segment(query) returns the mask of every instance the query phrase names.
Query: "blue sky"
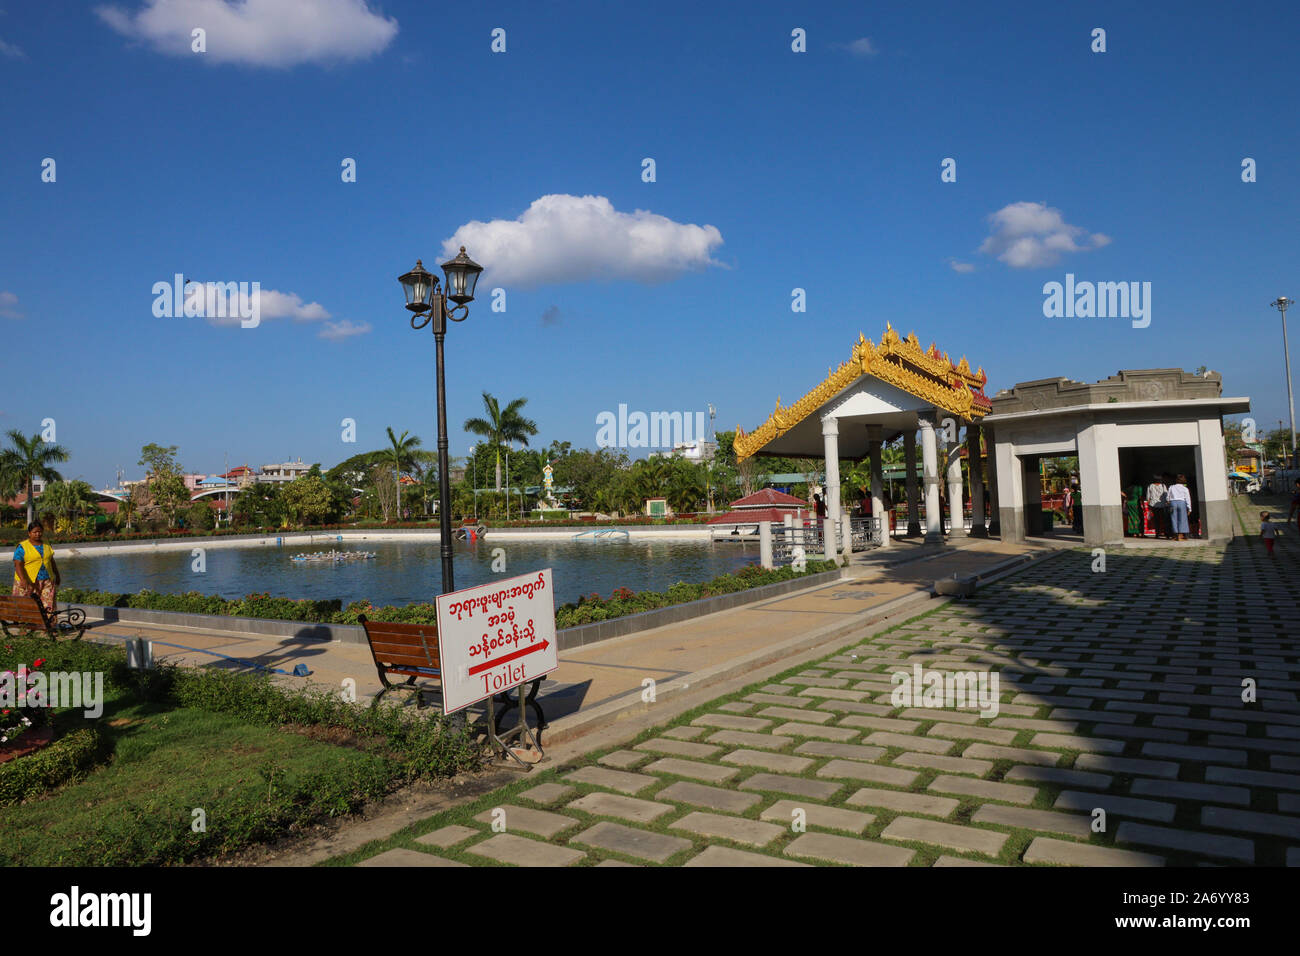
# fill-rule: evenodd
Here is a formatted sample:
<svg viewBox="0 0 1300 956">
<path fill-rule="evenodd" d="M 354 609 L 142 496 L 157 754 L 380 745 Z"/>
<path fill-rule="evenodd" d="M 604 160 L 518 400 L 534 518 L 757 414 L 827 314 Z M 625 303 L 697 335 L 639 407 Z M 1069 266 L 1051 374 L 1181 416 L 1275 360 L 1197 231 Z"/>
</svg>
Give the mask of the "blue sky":
<svg viewBox="0 0 1300 956">
<path fill-rule="evenodd" d="M 1276 296 L 1300 294 L 1295 235 L 1300 219 L 1293 4 L 1130 3 L 905 5 L 736 3 L 449 4 L 320 0 L 311 22 L 293 19 L 284 0 L 253 0 L 235 16 L 222 0 L 0 4 L 0 321 L 11 384 L 0 404 L 0 427 L 36 431 L 50 417 L 73 456 L 63 472 L 104 486 L 121 466 L 131 479 L 143 443 L 176 444 L 187 470 L 301 459 L 328 464 L 382 443 L 386 424 L 436 443 L 432 335 L 409 329 L 396 278 L 421 256 L 429 267 L 462 241 L 486 269 L 468 321 L 452 327 L 447 344 L 452 454 L 471 444 L 459 424 L 482 411 L 481 393 L 526 398 L 542 445 L 556 438 L 592 448 L 601 410 L 718 410 L 718 429 L 760 424 L 780 396 L 788 405 L 847 357 L 859 330 L 877 341 L 887 322 L 987 369 L 990 395 L 1019 381 L 1058 375 L 1093 381 L 1123 368 L 1207 365 L 1223 374 L 1227 395 L 1248 395 L 1263 429 L 1288 416 Z M 258 328 L 154 315 L 152 287 L 179 272 L 204 282 L 259 281 L 267 304 Z M 1125 318 L 1044 318 L 1042 286 L 1069 273 L 1081 280 L 1151 282 L 1151 325 L 1138 330 Z M 190 26 L 206 25 L 206 52 L 191 52 Z M 357 445 L 341 443 L 341 419 L 357 420 Z M 957 160 L 957 182 L 939 181 L 943 158 Z M 340 181 L 343 158 L 357 160 L 357 182 Z M 791 312 L 793 288 L 806 289 L 807 312 Z M 1242 183 L 1242 158 L 1256 160 L 1257 182 Z M 506 289 L 506 312 L 491 311 L 492 288 Z M 793 29 L 806 30 L 808 52 L 791 51 Z M 1095 27 L 1106 29 L 1106 53 L 1091 52 Z M 56 182 L 40 181 L 44 158 L 56 160 Z M 496 27 L 506 30 L 506 52 L 491 52 Z M 642 182 L 645 157 L 655 159 L 656 182 Z"/>
</svg>

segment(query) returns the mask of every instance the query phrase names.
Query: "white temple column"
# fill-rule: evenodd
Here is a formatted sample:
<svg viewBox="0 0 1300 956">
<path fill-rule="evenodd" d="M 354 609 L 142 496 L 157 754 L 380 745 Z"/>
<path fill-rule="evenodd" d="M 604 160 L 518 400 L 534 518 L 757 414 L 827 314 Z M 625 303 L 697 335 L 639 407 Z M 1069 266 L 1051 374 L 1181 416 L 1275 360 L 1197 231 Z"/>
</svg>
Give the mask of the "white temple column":
<svg viewBox="0 0 1300 956">
<path fill-rule="evenodd" d="M 968 469 L 971 487 L 972 511 L 972 534 L 977 537 L 987 537 L 988 533 L 985 524 L 985 505 L 983 469 L 981 454 L 980 427 L 973 422 L 967 428 Z"/>
<path fill-rule="evenodd" d="M 889 516 L 886 512 L 884 501 L 884 487 L 882 463 L 882 448 L 883 430 L 881 426 L 868 426 L 870 462 L 870 472 L 872 511 L 872 517 L 880 520 L 881 532 L 881 546 L 887 548 L 892 544 L 889 526 Z"/>
<path fill-rule="evenodd" d="M 988 532 L 990 537 L 1000 537 L 1001 532 L 1000 519 L 998 468 L 996 448 L 996 436 L 992 428 L 982 425 L 987 452 L 988 478 L 987 485 L 989 497 L 989 514 L 990 518 Z"/>
<path fill-rule="evenodd" d="M 840 484 L 838 441 L 838 420 L 833 417 L 826 417 L 821 420 L 824 442 L 825 469 L 826 479 L 824 493 L 827 509 L 827 517 L 831 522 L 831 527 L 837 530 L 833 540 L 829 539 L 824 543 L 827 555 L 838 554 L 842 551 L 839 535 L 841 524 Z"/>
<path fill-rule="evenodd" d="M 968 536 L 964 524 L 964 488 L 961 467 L 960 447 L 961 443 L 955 434 L 951 443 L 945 441 L 945 454 L 948 458 L 947 475 L 950 526 L 949 533 L 950 538 L 960 538 Z"/>
<path fill-rule="evenodd" d="M 925 539 L 927 543 L 942 543 L 942 533 L 940 513 L 940 495 L 938 471 L 938 453 L 935 429 L 936 413 L 933 410 L 918 414 L 918 423 L 921 435 L 922 456 L 926 506 L 925 527 Z"/>
<path fill-rule="evenodd" d="M 916 435 L 914 429 L 904 433 L 904 453 L 906 473 L 907 519 L 906 537 L 921 537 L 920 512 L 920 498 L 916 470 Z"/>
</svg>

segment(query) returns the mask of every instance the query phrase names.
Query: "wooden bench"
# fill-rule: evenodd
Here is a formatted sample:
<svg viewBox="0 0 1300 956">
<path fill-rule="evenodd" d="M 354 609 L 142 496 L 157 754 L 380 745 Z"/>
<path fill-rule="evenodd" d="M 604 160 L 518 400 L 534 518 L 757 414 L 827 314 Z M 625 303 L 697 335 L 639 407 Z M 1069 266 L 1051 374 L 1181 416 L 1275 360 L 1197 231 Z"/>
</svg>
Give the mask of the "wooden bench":
<svg viewBox="0 0 1300 956">
<path fill-rule="evenodd" d="M 86 628 L 84 611 L 79 608 L 67 608 L 51 613 L 46 610 L 35 594 L 26 596 L 0 595 L 0 627 L 6 636 L 15 636 L 10 627 L 29 633 L 39 630 L 56 639 L 61 635 L 70 635 L 75 639 L 80 639 Z"/>
<path fill-rule="evenodd" d="M 362 614 L 358 619 L 365 631 L 374 662 L 383 688 L 371 704 L 373 708 L 389 690 L 408 690 L 416 692 L 417 709 L 423 705 L 423 692 L 432 689 L 421 681 L 435 681 L 441 690 L 441 669 L 436 625 L 370 621 Z M 546 724 L 543 711 L 535 698 L 544 676 L 529 683 L 523 704 L 531 708 L 536 716 L 538 744 Z M 521 704 L 504 691 L 493 699 L 504 706 L 497 712 L 495 731 L 500 733 L 508 710 Z M 406 676 L 405 682 L 396 683 L 390 680 L 390 675 Z"/>
</svg>

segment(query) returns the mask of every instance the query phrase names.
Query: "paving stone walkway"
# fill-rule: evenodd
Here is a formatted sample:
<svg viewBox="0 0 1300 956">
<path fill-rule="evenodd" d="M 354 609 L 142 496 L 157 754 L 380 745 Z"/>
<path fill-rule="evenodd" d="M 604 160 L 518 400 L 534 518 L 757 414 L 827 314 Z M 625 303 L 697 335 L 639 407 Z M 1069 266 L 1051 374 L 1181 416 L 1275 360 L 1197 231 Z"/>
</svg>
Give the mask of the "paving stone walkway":
<svg viewBox="0 0 1300 956">
<path fill-rule="evenodd" d="M 1295 637 L 1300 540 L 1290 535 L 1270 561 L 1257 538 L 1238 538 L 1225 547 L 1193 546 L 1107 553 L 1103 572 L 1088 549 L 1068 552 L 983 589 L 971 601 L 953 603 L 647 732 L 627 746 L 531 776 L 472 805 L 428 819 L 415 832 L 339 862 L 387 865 L 975 866 L 984 865 L 1300 865 L 1300 644 Z M 1001 694 L 996 717 L 972 707 L 893 705 L 891 676 L 919 664 L 927 672 L 997 674 Z"/>
</svg>

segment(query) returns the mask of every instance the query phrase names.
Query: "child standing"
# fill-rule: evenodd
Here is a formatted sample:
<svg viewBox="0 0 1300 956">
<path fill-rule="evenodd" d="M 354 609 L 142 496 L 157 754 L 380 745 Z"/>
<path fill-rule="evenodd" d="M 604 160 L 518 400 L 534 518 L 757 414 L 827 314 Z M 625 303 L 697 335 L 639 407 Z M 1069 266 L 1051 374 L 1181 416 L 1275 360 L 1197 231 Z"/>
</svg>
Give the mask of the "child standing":
<svg viewBox="0 0 1300 956">
<path fill-rule="evenodd" d="M 1271 514 L 1267 512 L 1261 512 L 1261 532 L 1267 551 L 1270 556 L 1274 556 L 1274 541 L 1277 531 L 1277 526 L 1269 520 Z"/>
</svg>

